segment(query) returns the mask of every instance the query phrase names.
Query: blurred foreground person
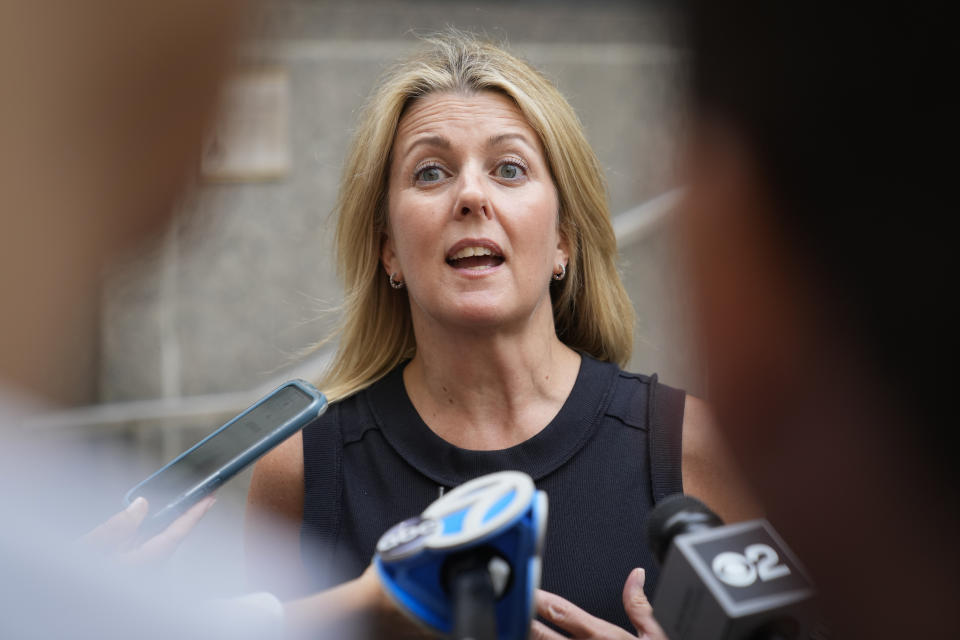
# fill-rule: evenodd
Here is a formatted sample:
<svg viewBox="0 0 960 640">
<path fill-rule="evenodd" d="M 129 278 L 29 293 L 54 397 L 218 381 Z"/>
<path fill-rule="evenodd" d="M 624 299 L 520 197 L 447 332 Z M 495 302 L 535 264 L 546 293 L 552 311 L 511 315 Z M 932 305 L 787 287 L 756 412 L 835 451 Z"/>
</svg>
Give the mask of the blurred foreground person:
<svg viewBox="0 0 960 640">
<path fill-rule="evenodd" d="M 0 568 L 0 638 L 96 637 L 100 638 L 251 637 L 276 626 L 277 615 L 263 617 L 254 606 L 230 606 L 228 615 L 211 614 L 218 605 L 200 602 L 189 588 L 166 586 L 134 568 L 167 557 L 209 506 L 209 499 L 197 505 L 165 532 L 141 544 L 135 536 L 148 506 L 141 499 L 77 543 L 75 527 L 91 504 L 71 498 L 97 490 L 97 461 L 83 445 L 17 430 L 23 417 L 48 407 L 47 395 L 73 363 L 81 310 L 98 304 L 101 272 L 108 259 L 141 243 L 161 228 L 198 153 L 202 131 L 212 110 L 241 14 L 238 4 L 222 0 L 109 3 L 96 0 L 82 3 L 0 2 L 0 75 L 6 88 L 0 110 L 0 183 L 2 227 L 0 239 L 0 419 Z M 281 606 L 268 597 L 266 606 Z"/>
<path fill-rule="evenodd" d="M 211 114 L 240 11 L 235 3 L 222 0 L 198 3 L 188 1 L 112 3 L 103 1 L 46 3 L 4 0 L 0 5 L 0 77 L 4 82 L 4 98 L 0 106 L 0 185 L 2 217 L 0 295 L 5 311 L 0 322 L 0 383 L 8 395 L 44 395 L 75 353 L 77 309 L 88 308 L 90 298 L 98 295 L 103 265 L 121 250 L 128 251 L 160 229 L 172 211 L 175 198 L 197 159 L 204 126 Z"/>
<path fill-rule="evenodd" d="M 944 98 L 952 72 L 946 48 L 953 31 L 936 12 L 873 5 L 863 8 L 756 2 L 693 2 L 690 14 L 695 132 L 690 154 L 689 197 L 682 220 L 716 414 L 772 521 L 808 565 L 821 589 L 827 616 L 841 638 L 954 638 L 955 607 L 960 598 L 957 534 L 957 465 L 947 444 L 953 428 L 951 392 L 956 315 L 949 305 L 957 250 L 944 225 L 952 203 L 955 160 L 942 161 L 947 129 L 955 129 L 956 110 Z"/>
</svg>

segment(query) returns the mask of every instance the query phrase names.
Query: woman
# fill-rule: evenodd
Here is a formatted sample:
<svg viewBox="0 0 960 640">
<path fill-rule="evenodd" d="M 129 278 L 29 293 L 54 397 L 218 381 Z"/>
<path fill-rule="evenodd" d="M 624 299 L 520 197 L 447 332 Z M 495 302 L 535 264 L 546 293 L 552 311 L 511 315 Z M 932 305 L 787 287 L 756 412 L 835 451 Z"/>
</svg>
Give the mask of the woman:
<svg viewBox="0 0 960 640">
<path fill-rule="evenodd" d="M 297 532 L 271 536 L 251 518 L 249 530 L 255 574 L 298 572 L 301 590 L 328 587 L 331 577 L 356 578 L 370 562 L 377 539 L 390 525 L 420 512 L 447 489 L 486 472 L 513 468 L 530 474 L 550 500 L 542 585 L 596 617 L 628 627 L 620 592 L 632 567 L 645 566 L 650 589 L 657 571 L 644 539 L 645 516 L 658 498 L 681 489 L 699 496 L 730 520 L 752 510 L 732 467 L 722 458 L 702 403 L 647 377 L 621 372 L 631 350 L 633 312 L 615 266 L 616 249 L 600 166 L 570 105 L 540 73 L 501 49 L 457 33 L 428 40 L 422 51 L 390 72 L 367 105 L 348 158 L 338 205 L 337 246 L 347 299 L 339 346 L 330 374 L 320 385 L 335 403 L 325 417 L 263 459 L 256 467 L 249 495 L 251 512 L 266 511 L 302 524 L 303 561 Z"/>
</svg>

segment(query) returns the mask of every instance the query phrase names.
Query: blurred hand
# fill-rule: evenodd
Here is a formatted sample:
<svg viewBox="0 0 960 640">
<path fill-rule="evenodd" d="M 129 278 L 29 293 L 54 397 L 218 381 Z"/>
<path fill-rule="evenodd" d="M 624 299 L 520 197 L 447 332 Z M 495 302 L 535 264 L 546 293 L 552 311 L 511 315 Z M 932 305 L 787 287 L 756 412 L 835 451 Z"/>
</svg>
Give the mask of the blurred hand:
<svg viewBox="0 0 960 640">
<path fill-rule="evenodd" d="M 438 638 L 439 636 L 413 620 L 404 612 L 400 610 L 396 603 L 385 591 L 375 567 L 372 563 L 358 579 L 361 583 L 365 584 L 365 590 L 372 595 L 374 604 L 373 628 L 368 630 L 369 637 L 375 638 L 420 639 Z"/>
<path fill-rule="evenodd" d="M 372 564 L 359 577 L 322 592 L 284 604 L 286 637 L 295 639 L 323 637 L 379 640 L 381 638 L 402 639 L 424 639 L 437 637 L 407 617 L 385 591 L 375 568 Z"/>
<path fill-rule="evenodd" d="M 215 502 L 214 496 L 208 496 L 189 509 L 163 531 L 145 541 L 138 541 L 138 530 L 148 512 L 148 504 L 145 498 L 138 497 L 125 509 L 91 531 L 82 538 L 81 542 L 128 565 L 137 566 L 160 563 L 168 559 L 191 530 Z"/>
<path fill-rule="evenodd" d="M 535 596 L 537 612 L 541 617 L 569 633 L 575 639 L 604 639 L 608 640 L 632 638 L 637 637 L 608 622 L 592 616 L 560 596 L 539 589 Z M 643 640 L 669 640 L 653 616 L 653 610 L 643 590 L 645 571 L 639 568 L 633 570 L 628 577 L 623 590 L 623 604 L 629 620 L 637 630 L 639 638 Z M 532 625 L 530 640 L 564 640 L 563 636 L 536 619 Z"/>
</svg>

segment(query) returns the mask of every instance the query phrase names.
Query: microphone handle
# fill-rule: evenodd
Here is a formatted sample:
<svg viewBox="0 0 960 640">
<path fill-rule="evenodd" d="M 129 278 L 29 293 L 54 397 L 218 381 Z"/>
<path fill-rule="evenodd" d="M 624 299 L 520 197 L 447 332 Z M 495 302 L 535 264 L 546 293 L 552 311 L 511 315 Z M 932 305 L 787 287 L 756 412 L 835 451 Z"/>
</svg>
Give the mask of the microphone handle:
<svg viewBox="0 0 960 640">
<path fill-rule="evenodd" d="M 750 636 L 750 640 L 799 640 L 799 626 L 796 620 L 788 617 L 781 617 L 768 622 Z"/>
<path fill-rule="evenodd" d="M 451 583 L 454 608 L 453 638 L 460 640 L 497 640 L 495 601 L 494 588 L 489 570 L 481 565 L 457 572 Z"/>
</svg>

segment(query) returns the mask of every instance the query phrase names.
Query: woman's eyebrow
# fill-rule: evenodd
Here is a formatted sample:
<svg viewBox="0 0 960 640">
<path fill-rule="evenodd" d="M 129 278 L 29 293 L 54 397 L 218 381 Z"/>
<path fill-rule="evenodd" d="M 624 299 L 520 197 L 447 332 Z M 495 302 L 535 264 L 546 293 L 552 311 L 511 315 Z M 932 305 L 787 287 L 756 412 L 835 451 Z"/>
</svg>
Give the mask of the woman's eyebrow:
<svg viewBox="0 0 960 640">
<path fill-rule="evenodd" d="M 418 138 L 407 147 L 405 151 L 405 155 L 409 155 L 417 146 L 424 145 L 438 147 L 444 149 L 451 149 L 451 142 L 445 137 L 437 135 L 430 135 Z"/>
<path fill-rule="evenodd" d="M 428 135 L 417 138 L 404 150 L 404 155 L 409 155 L 417 146 L 430 146 L 448 150 L 452 148 L 450 140 L 443 136 L 439 135 Z M 485 144 L 489 147 L 493 147 L 501 144 L 509 140 L 518 140 L 526 145 L 530 147 L 534 146 L 526 135 L 518 132 L 510 132 L 506 133 L 490 136 Z"/>
<path fill-rule="evenodd" d="M 491 147 L 499 145 L 508 140 L 515 139 L 520 141 L 531 147 L 533 146 L 527 136 L 516 132 L 507 133 L 491 136 L 487 141 L 487 146 Z"/>
</svg>

